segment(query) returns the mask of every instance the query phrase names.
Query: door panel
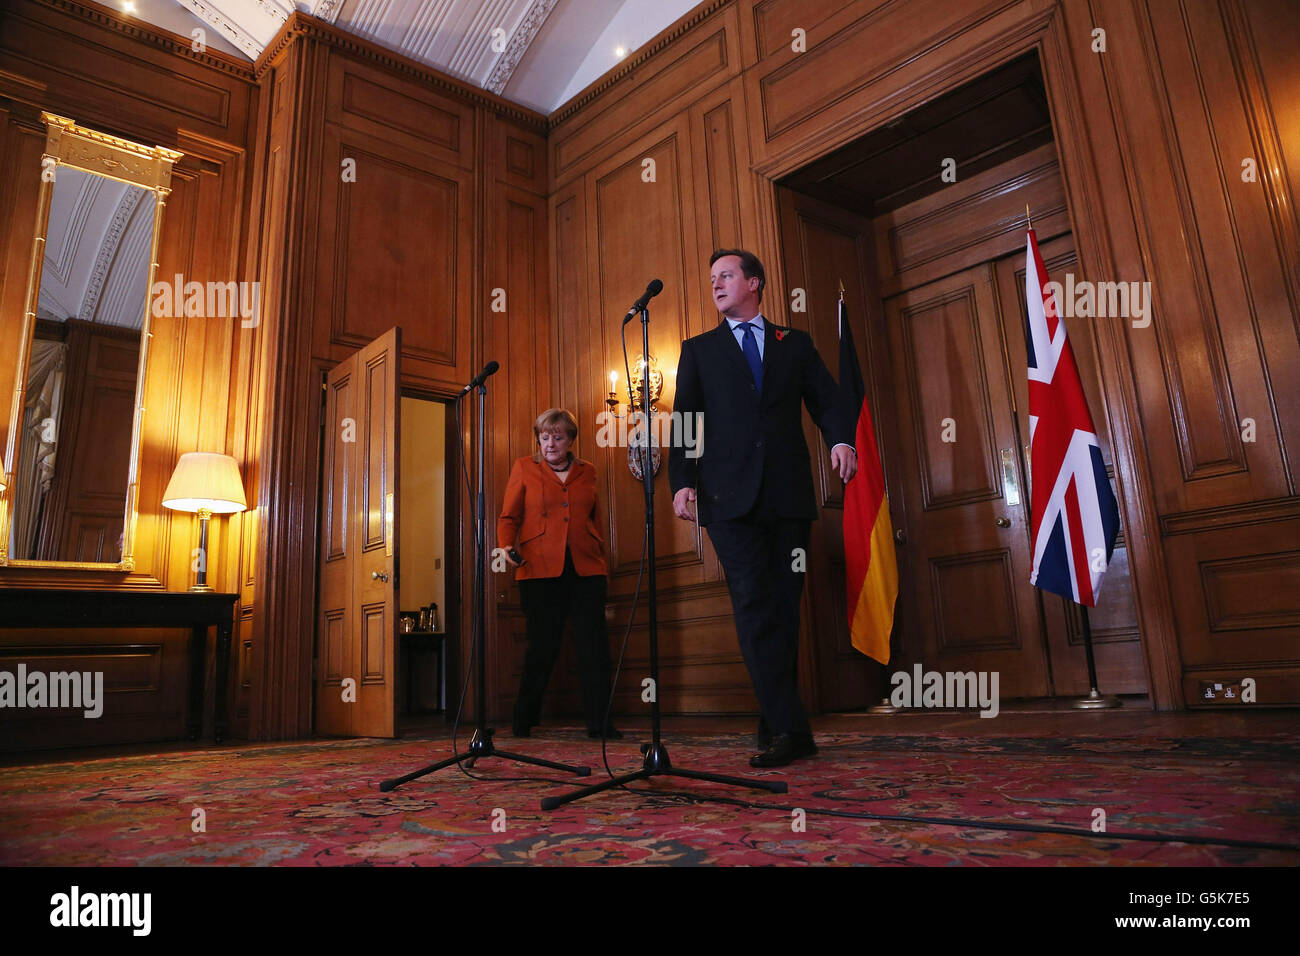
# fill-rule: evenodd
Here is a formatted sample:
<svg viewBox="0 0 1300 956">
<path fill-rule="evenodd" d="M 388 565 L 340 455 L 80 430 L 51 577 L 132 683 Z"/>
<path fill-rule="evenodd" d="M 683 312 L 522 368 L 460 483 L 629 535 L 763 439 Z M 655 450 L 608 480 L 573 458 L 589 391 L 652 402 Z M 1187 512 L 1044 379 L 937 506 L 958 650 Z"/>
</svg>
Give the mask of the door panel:
<svg viewBox="0 0 1300 956">
<path fill-rule="evenodd" d="M 400 329 L 395 327 L 328 372 L 326 383 L 318 635 L 316 721 L 317 733 L 395 737 L 395 662 L 398 553 L 397 537 Z"/>
<path fill-rule="evenodd" d="M 1017 440 L 991 265 L 985 263 L 891 298 L 884 304 L 894 363 L 904 484 L 921 492 L 905 501 L 903 521 L 908 543 L 900 551 L 900 565 L 912 579 L 913 589 L 900 593 L 900 601 L 912 601 L 899 664 L 918 663 L 938 671 L 998 671 L 1003 697 L 1045 696 L 1051 689 L 1036 592 L 1029 584 L 1028 516 L 1026 496 L 1012 506 L 1007 497 L 1020 480 L 1014 468 Z M 1001 462 L 1005 449 L 1014 467 L 1005 475 Z"/>
<path fill-rule="evenodd" d="M 356 442 L 343 441 L 346 422 L 354 422 L 357 414 L 355 397 L 356 361 L 353 355 L 328 373 L 326 384 L 323 451 L 324 459 L 321 505 L 322 520 L 317 638 L 316 733 L 346 735 L 351 733 L 350 705 L 343 701 L 343 680 L 350 676 L 351 608 L 353 603 L 351 521 Z"/>
<path fill-rule="evenodd" d="M 1100 690 L 1105 693 L 1146 694 L 1147 686 L 1123 524 L 1103 583 L 1097 607 L 1089 611 Z M 1020 434 L 1028 436 L 1027 388 L 1025 340 L 1025 258 L 1023 252 L 1000 259 L 995 266 L 1008 364 Z M 1081 695 L 1089 692 L 1082 626 L 1082 608 L 1045 591 L 1041 595 L 1053 684 L 1058 695 Z M 1113 478 L 1113 461 L 1105 409 L 1096 368 L 1093 322 L 1076 318 L 1068 324 L 1068 332 L 1108 473 Z M 1063 282 L 1067 272 L 1074 275 L 1076 283 L 1084 279 L 1078 266 L 1072 235 L 1066 234 L 1039 245 L 1050 280 Z M 1025 439 L 1017 447 L 1022 473 L 1027 472 L 1024 456 Z"/>
<path fill-rule="evenodd" d="M 399 379 L 400 329 L 394 328 L 359 351 L 357 358 L 366 398 L 362 419 L 358 421 L 359 452 L 358 471 L 362 479 L 355 519 L 358 537 L 355 583 L 358 604 L 360 645 L 356 648 L 357 699 L 353 735 L 395 737 L 397 565 L 397 519 L 400 418 L 400 383 Z"/>
<path fill-rule="evenodd" d="M 787 312 L 783 303 L 766 304 L 774 321 L 808 331 L 832 374 L 838 377 L 838 286 L 842 280 L 860 365 L 876 419 L 877 435 L 881 436 L 880 397 L 889 393 L 873 372 L 872 351 L 879 348 L 879 294 L 875 284 L 871 220 L 783 187 L 777 188 L 787 290 L 804 290 L 807 312 Z M 829 450 L 807 415 L 803 422 L 809 449 L 813 449 L 813 473 L 821 517 L 812 527 L 800 662 L 801 693 L 815 711 L 856 710 L 877 702 L 886 688 L 881 666 L 852 647 L 847 618 L 843 524 L 844 486 L 829 466 Z"/>
</svg>

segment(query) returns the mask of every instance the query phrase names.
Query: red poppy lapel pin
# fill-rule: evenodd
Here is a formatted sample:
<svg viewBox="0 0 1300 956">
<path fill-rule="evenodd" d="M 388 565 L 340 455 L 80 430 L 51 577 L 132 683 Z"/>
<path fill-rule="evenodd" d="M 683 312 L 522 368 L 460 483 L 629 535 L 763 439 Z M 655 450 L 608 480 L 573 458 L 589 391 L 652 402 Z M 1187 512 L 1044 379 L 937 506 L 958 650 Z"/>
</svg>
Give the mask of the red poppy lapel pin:
<svg viewBox="0 0 1300 956">
<path fill-rule="evenodd" d="M 781 328 L 774 329 L 774 334 L 777 341 L 782 341 L 786 334 L 786 330 Z"/>
</svg>

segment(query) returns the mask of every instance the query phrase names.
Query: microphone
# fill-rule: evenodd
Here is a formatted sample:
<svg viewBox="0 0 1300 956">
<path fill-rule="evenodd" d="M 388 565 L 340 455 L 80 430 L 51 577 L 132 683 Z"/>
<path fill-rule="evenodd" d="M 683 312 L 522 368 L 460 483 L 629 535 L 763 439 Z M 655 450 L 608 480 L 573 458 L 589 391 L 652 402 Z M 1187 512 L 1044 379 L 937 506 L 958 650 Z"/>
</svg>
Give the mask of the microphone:
<svg viewBox="0 0 1300 956">
<path fill-rule="evenodd" d="M 499 363 L 496 361 L 489 361 L 479 374 L 467 385 L 460 391 L 459 396 L 463 396 L 484 383 L 486 379 L 499 370 Z"/>
<path fill-rule="evenodd" d="M 633 304 L 624 317 L 623 324 L 625 325 L 639 313 L 645 309 L 649 300 L 660 293 L 663 289 L 663 282 L 658 278 L 651 280 L 642 296 Z"/>
</svg>

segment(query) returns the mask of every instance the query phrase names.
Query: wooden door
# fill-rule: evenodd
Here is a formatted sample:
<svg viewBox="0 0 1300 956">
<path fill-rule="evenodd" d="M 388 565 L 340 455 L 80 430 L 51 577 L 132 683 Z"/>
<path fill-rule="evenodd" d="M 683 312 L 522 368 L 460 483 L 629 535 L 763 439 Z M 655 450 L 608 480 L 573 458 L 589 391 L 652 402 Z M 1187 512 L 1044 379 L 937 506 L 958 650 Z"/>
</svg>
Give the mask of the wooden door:
<svg viewBox="0 0 1300 956">
<path fill-rule="evenodd" d="M 764 312 L 774 320 L 808 332 L 833 376 L 839 376 L 838 286 L 843 281 L 859 359 L 875 416 L 878 436 L 882 434 L 879 408 L 889 389 L 872 371 L 884 361 L 878 285 L 875 274 L 872 228 L 869 218 L 783 187 L 777 188 L 786 284 L 790 299 L 784 303 L 764 301 Z M 846 606 L 846 571 L 843 527 L 844 485 L 829 466 L 829 449 L 806 414 L 804 424 L 808 446 L 813 452 L 813 472 L 820 517 L 813 525 L 802 619 L 805 623 L 800 662 L 801 692 L 816 711 L 856 710 L 878 702 L 888 687 L 880 666 L 851 645 Z M 803 311 L 795 311 L 795 302 L 804 305 Z"/>
<path fill-rule="evenodd" d="M 1148 691 L 1123 524 L 1103 582 L 1097 607 L 1088 611 L 1100 688 L 1103 693 L 1141 694 Z M 1028 431 L 1026 356 L 1024 328 L 1026 317 L 1025 288 L 1025 256 L 1023 250 L 997 260 L 995 267 L 1006 350 L 1021 441 L 1019 447 L 1022 473 L 1027 472 L 1026 450 Z M 1082 607 L 1049 592 L 1040 592 L 1054 692 L 1059 695 L 1084 695 L 1089 689 L 1082 628 Z M 1113 480 L 1113 459 L 1101 389 L 1096 370 L 1093 321 L 1075 318 L 1066 325 L 1108 473 Z M 1076 283 L 1085 279 L 1079 267 L 1071 233 L 1041 243 L 1040 250 L 1050 279 L 1064 283 L 1066 274 L 1073 274 Z"/>
<path fill-rule="evenodd" d="M 397 534 L 400 414 L 399 381 L 400 329 L 394 327 L 328 372 L 326 384 L 324 446 L 320 540 L 320 586 L 317 639 L 316 731 L 323 734 L 395 737 L 396 655 L 399 564 Z"/>
<path fill-rule="evenodd" d="M 909 626 L 903 635 L 897 668 L 919 663 L 928 671 L 998 671 L 1000 697 L 1034 697 L 1052 693 L 1036 589 L 1029 585 L 1028 509 L 1018 451 L 1020 444 L 1002 339 L 992 263 L 984 263 L 892 297 L 884 303 L 891 346 L 901 462 L 907 494 L 897 526 L 907 537 L 899 552 L 900 573 L 913 583 L 899 594 Z"/>
</svg>

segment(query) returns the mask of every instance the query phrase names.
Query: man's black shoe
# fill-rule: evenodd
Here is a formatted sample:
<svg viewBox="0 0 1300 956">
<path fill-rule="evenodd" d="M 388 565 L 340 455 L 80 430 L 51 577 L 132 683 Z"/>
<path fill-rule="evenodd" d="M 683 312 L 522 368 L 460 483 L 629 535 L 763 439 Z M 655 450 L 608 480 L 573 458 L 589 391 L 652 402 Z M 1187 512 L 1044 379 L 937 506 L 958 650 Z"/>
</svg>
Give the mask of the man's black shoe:
<svg viewBox="0 0 1300 956">
<path fill-rule="evenodd" d="M 816 755 L 818 751 L 811 735 L 779 734 L 772 737 L 770 747 L 750 758 L 750 766 L 757 768 L 784 766 L 797 759 Z"/>
</svg>

